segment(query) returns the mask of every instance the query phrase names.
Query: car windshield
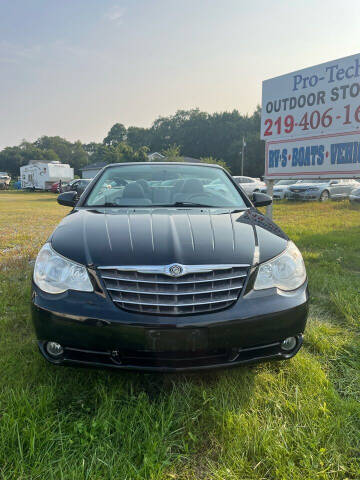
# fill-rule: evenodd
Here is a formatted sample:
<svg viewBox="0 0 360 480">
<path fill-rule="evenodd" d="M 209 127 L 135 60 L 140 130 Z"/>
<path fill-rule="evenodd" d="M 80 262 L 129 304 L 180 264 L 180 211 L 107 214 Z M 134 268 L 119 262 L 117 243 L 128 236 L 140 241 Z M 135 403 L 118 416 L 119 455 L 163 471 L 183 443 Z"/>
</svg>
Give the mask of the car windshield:
<svg viewBox="0 0 360 480">
<path fill-rule="evenodd" d="M 234 177 L 234 178 L 237 182 L 238 183 L 249 183 L 254 181 L 253 179 L 246 177 Z"/>
<path fill-rule="evenodd" d="M 247 208 L 246 203 L 239 192 L 222 169 L 206 166 L 170 164 L 158 165 L 130 164 L 132 165 L 115 166 L 105 169 L 86 199 L 85 206 L 97 207 L 138 206 L 190 206 Z"/>
</svg>

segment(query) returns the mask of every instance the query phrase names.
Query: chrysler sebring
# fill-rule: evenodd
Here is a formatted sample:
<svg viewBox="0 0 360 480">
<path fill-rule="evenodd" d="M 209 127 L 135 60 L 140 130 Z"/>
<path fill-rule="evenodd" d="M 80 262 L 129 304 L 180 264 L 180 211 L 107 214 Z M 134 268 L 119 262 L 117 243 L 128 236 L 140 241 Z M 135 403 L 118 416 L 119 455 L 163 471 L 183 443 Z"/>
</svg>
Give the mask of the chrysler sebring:
<svg viewBox="0 0 360 480">
<path fill-rule="evenodd" d="M 197 370 L 218 367 L 227 367 L 256 361 L 292 358 L 302 345 L 308 310 L 308 293 L 306 271 L 300 251 L 281 229 L 256 209 L 271 203 L 271 197 L 259 192 L 253 193 L 251 201 L 225 170 L 213 164 L 161 163 L 129 163 L 109 165 L 101 170 L 78 200 L 77 192 L 66 192 L 57 197 L 60 204 L 73 207 L 71 211 L 59 224 L 38 254 L 34 268 L 32 296 L 32 315 L 40 351 L 47 360 L 55 364 L 109 366 L 120 369 L 136 369 L 162 371 Z"/>
</svg>

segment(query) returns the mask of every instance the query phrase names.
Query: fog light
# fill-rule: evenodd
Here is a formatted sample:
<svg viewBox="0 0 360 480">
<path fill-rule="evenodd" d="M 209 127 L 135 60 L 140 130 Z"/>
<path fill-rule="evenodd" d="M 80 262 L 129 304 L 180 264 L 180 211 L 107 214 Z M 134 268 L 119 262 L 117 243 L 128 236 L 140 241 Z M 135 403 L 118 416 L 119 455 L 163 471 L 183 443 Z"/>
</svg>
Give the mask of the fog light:
<svg viewBox="0 0 360 480">
<path fill-rule="evenodd" d="M 281 342 L 281 348 L 286 351 L 290 351 L 294 349 L 295 348 L 297 344 L 297 340 L 296 337 L 289 337 L 287 338 Z"/>
<path fill-rule="evenodd" d="M 50 341 L 46 343 L 46 349 L 49 355 L 53 357 L 60 357 L 64 352 L 64 350 L 62 346 L 58 343 Z"/>
</svg>

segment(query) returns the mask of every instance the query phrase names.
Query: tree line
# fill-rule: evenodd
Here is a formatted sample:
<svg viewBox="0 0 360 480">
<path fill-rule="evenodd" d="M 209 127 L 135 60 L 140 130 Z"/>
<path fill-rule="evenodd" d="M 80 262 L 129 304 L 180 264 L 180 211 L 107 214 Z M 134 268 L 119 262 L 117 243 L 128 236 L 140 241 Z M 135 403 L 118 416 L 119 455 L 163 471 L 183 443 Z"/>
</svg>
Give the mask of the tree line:
<svg viewBox="0 0 360 480">
<path fill-rule="evenodd" d="M 219 163 L 229 169 L 233 175 L 240 175 L 241 155 L 244 138 L 246 143 L 244 169 L 245 175 L 258 177 L 264 173 L 264 142 L 260 140 L 260 124 L 261 110 L 258 106 L 252 115 L 242 115 L 237 111 L 209 114 L 198 109 L 180 110 L 173 115 L 156 119 L 148 129 L 132 126 L 127 128 L 121 123 L 114 124 L 102 142 L 81 143 L 80 141 L 72 142 L 58 136 L 42 136 L 34 142 L 22 141 L 20 145 L 4 148 L 0 153 L 0 171 L 6 171 L 14 177 L 19 176 L 19 167 L 26 164 L 31 160 L 40 160 L 57 161 L 70 164 L 74 169 L 76 174 L 80 174 L 80 169 L 88 164 L 101 162 L 110 163 L 137 161 L 146 161 L 149 152 L 161 152 L 171 161 L 181 160 L 182 156 L 198 158 L 211 163 Z"/>
</svg>

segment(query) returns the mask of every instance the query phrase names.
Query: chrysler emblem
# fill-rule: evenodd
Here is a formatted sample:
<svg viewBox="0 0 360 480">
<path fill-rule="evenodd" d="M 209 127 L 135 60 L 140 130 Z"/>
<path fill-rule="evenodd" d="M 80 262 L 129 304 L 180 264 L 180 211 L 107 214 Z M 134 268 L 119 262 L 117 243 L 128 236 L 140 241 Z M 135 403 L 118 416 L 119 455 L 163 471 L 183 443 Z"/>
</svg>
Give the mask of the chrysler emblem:
<svg viewBox="0 0 360 480">
<path fill-rule="evenodd" d="M 171 276 L 175 277 L 179 276 L 183 274 L 183 268 L 181 265 L 177 264 L 173 264 L 169 266 L 168 271 Z"/>
</svg>

